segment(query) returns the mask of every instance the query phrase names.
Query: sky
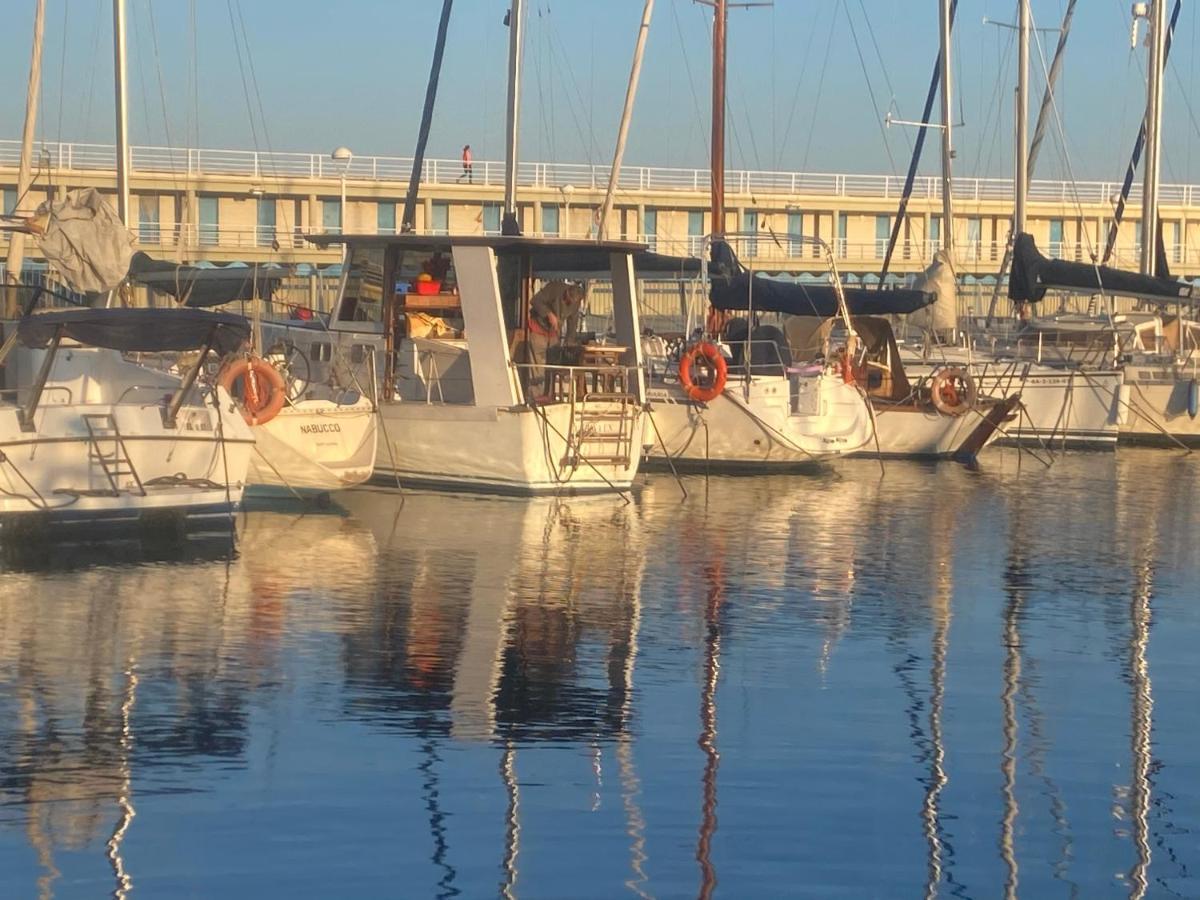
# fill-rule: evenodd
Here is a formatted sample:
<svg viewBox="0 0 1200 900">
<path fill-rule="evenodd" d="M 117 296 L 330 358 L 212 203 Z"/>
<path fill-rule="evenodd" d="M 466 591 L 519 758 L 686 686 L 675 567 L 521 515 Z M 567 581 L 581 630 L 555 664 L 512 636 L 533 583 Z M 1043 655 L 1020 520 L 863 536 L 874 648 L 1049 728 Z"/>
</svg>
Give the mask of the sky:
<svg viewBox="0 0 1200 900">
<path fill-rule="evenodd" d="M 414 150 L 441 2 L 430 0 L 128 0 L 130 139 L 136 144 L 327 152 L 342 144 L 362 155 L 409 156 Z M 729 168 L 903 174 L 916 130 L 885 123 L 885 116 L 918 119 L 937 52 L 937 0 L 778 0 L 769 8 L 737 8 L 729 12 Z M 607 164 L 611 158 L 643 0 L 528 0 L 520 152 L 524 160 Z M 1041 177 L 1117 180 L 1123 175 L 1144 105 L 1145 46 L 1130 50 L 1129 0 L 1083 0 L 1076 10 L 1050 140 L 1035 173 Z M 626 157 L 628 165 L 707 168 L 711 14 L 692 0 L 657 0 Z M 955 35 L 957 176 L 1010 176 L 1016 43 L 1012 31 L 984 21 L 1012 22 L 1015 0 L 960 0 Z M 502 22 L 509 0 L 455 0 L 429 154 L 452 159 L 469 142 L 477 160 L 503 158 L 507 32 Z M 111 0 L 48 0 L 39 139 L 113 143 Z M 1184 4 L 1167 79 L 1163 177 L 1169 182 L 1200 180 L 1197 116 L 1191 105 L 1197 83 L 1196 4 Z M 6 22 L 0 40 L 0 139 L 20 138 L 35 0 L 3 0 Z M 1067 0 L 1033 0 L 1034 20 L 1040 28 L 1057 28 Z M 1035 43 L 1031 119 L 1041 98 L 1044 66 Z M 921 172 L 935 174 L 939 156 L 931 139 Z M 1039 35 L 1047 68 L 1056 34 Z"/>
</svg>

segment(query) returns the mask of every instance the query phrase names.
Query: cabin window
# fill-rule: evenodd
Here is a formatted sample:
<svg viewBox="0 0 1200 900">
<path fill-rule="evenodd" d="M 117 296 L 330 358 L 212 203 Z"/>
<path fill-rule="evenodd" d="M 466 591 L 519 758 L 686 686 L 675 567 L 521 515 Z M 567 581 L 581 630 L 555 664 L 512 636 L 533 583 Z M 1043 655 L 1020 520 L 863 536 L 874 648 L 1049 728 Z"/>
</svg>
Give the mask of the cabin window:
<svg viewBox="0 0 1200 900">
<path fill-rule="evenodd" d="M 347 255 L 346 262 L 345 285 L 338 316 L 340 321 L 370 322 L 377 323 L 382 321 L 384 251 L 383 247 L 353 247 Z"/>
<path fill-rule="evenodd" d="M 310 343 L 309 358 L 317 362 L 329 362 L 332 358 L 332 344 L 329 342 L 314 342 Z"/>
<path fill-rule="evenodd" d="M 139 241 L 145 244 L 158 244 L 161 240 L 159 208 L 159 200 L 158 196 L 138 195 L 138 233 Z"/>
<path fill-rule="evenodd" d="M 198 201 L 199 241 L 200 245 L 216 245 L 219 240 L 219 198 L 215 196 L 199 196 Z"/>
<path fill-rule="evenodd" d="M 388 235 L 396 234 L 396 203 L 392 202 L 379 202 L 377 205 L 377 233 Z"/>
<path fill-rule="evenodd" d="M 337 234 L 342 233 L 343 214 L 340 199 L 334 198 L 327 198 L 322 200 L 322 224 L 324 233 Z"/>
<path fill-rule="evenodd" d="M 431 207 L 431 218 L 430 229 L 433 234 L 438 235 L 445 235 L 449 233 L 449 203 L 441 201 L 434 201 Z"/>
<path fill-rule="evenodd" d="M 257 205 L 256 242 L 258 246 L 269 246 L 275 241 L 276 219 L 276 205 L 275 200 L 259 199 Z"/>
<path fill-rule="evenodd" d="M 484 235 L 496 235 L 500 234 L 501 228 L 501 207 L 500 203 L 488 202 L 483 204 L 481 219 Z"/>
<path fill-rule="evenodd" d="M 544 236 L 551 237 L 557 237 L 560 233 L 560 210 L 557 205 L 549 204 L 542 205 L 542 232 Z"/>
</svg>

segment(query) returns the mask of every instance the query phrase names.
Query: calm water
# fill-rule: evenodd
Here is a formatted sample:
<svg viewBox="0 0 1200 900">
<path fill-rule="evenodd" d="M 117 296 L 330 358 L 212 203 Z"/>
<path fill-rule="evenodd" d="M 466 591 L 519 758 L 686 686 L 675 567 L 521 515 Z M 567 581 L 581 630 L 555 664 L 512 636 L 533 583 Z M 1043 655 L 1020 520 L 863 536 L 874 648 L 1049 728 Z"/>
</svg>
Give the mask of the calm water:
<svg viewBox="0 0 1200 900">
<path fill-rule="evenodd" d="M 1200 707 L 1195 686 L 1200 639 L 1200 455 L 1121 451 L 1118 455 L 1069 455 L 1049 470 L 1010 451 L 990 452 L 976 472 L 954 465 L 846 464 L 819 476 L 688 480 L 686 501 L 670 478 L 653 477 L 630 507 L 608 500 L 533 503 L 413 493 L 351 492 L 333 513 L 249 512 L 234 556 L 220 540 L 149 559 L 126 547 L 55 569 L 48 558 L 11 560 L 0 580 L 0 897 L 580 896 L 1059 897 L 1200 896 Z"/>
</svg>

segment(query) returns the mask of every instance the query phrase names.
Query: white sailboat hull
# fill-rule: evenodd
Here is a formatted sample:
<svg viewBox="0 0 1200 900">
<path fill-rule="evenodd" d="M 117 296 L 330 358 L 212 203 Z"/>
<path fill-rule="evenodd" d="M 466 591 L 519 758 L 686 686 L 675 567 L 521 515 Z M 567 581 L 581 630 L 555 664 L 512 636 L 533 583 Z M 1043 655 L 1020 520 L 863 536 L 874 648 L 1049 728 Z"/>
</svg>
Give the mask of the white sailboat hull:
<svg viewBox="0 0 1200 900">
<path fill-rule="evenodd" d="M 273 495 L 283 492 L 325 492 L 343 489 L 366 482 L 372 475 L 376 460 L 378 419 L 371 401 L 364 399 L 352 406 L 341 406 L 328 400 L 304 400 L 286 407 L 270 422 L 252 427 L 256 445 L 250 459 L 248 476 L 248 494 L 252 496 Z"/>
<path fill-rule="evenodd" d="M 34 430 L 22 431 L 16 408 L 0 409 L 0 515 L 4 531 L 18 530 L 26 524 L 66 525 L 111 522 L 137 523 L 150 513 L 174 513 L 188 521 L 226 517 L 241 503 L 253 441 L 227 395 L 222 395 L 223 435 L 217 430 L 216 413 L 210 406 L 181 408 L 176 429 L 164 428 L 160 405 L 106 404 L 43 405 L 34 416 Z M 114 441 L 108 437 L 91 437 L 83 416 L 111 416 L 119 430 L 128 465 L 114 459 Z M 115 489 L 97 455 L 108 455 L 108 470 L 118 472 Z"/>
<path fill-rule="evenodd" d="M 471 491 L 524 494 L 605 492 L 630 488 L 637 471 L 645 426 L 645 414 L 634 404 L 609 403 L 607 422 L 593 423 L 585 434 L 581 431 L 571 404 L 564 403 L 535 407 L 484 407 L 399 401 L 382 404 L 375 473 L 381 483 L 398 478 L 401 483 Z M 605 412 L 604 405 L 591 404 L 593 412 Z M 628 436 L 623 440 L 615 440 L 620 429 Z"/>
<path fill-rule="evenodd" d="M 871 415 L 859 390 L 834 374 L 792 379 L 781 376 L 754 377 L 748 386 L 742 379 L 731 379 L 722 395 L 705 404 L 690 402 L 678 384 L 658 383 L 648 390 L 654 427 L 647 433 L 649 459 L 688 465 L 784 467 L 808 464 L 850 453 L 870 444 L 872 437 Z"/>
<path fill-rule="evenodd" d="M 873 443 L 856 455 L 891 457 L 928 458 L 947 458 L 973 455 L 996 440 L 1001 435 L 998 429 L 991 428 L 986 420 L 991 407 L 976 408 L 957 416 L 946 416 L 926 408 L 903 406 L 891 408 L 880 406 L 875 411 L 878 445 Z M 983 437 L 978 437 L 979 429 L 988 431 Z"/>
<path fill-rule="evenodd" d="M 1130 364 L 1125 367 L 1125 388 L 1122 393 L 1122 422 L 1119 433 L 1120 442 L 1147 444 L 1163 446 L 1200 446 L 1200 416 L 1192 417 L 1189 413 L 1189 397 L 1196 374 L 1189 368 L 1182 370 L 1172 367 Z"/>
</svg>

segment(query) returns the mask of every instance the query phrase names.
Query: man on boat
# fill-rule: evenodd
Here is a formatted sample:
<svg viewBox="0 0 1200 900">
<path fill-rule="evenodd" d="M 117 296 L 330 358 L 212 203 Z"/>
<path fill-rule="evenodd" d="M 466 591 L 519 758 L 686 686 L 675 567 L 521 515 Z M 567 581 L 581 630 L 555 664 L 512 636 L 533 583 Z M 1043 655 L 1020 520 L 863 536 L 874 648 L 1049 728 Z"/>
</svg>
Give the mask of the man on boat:
<svg viewBox="0 0 1200 900">
<path fill-rule="evenodd" d="M 547 361 L 547 352 L 550 347 L 572 342 L 578 333 L 585 292 L 581 285 L 561 280 L 550 281 L 537 291 L 531 299 L 528 334 L 528 345 L 532 363 L 539 365 L 530 373 L 535 381 L 543 376 L 540 365 Z"/>
</svg>

